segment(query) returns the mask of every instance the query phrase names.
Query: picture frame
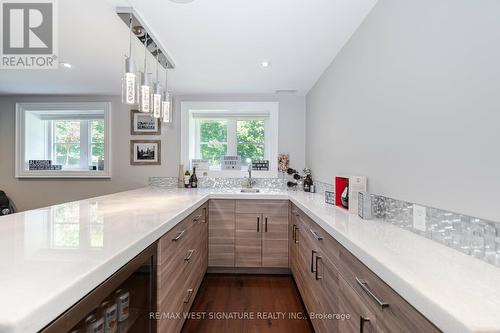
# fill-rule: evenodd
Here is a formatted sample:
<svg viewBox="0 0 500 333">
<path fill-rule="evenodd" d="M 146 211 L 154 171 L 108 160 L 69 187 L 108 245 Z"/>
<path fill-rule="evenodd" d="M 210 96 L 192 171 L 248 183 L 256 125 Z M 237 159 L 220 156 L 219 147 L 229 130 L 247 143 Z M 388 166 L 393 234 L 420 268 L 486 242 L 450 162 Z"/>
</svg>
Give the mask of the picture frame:
<svg viewBox="0 0 500 333">
<path fill-rule="evenodd" d="M 161 165 L 161 140 L 130 140 L 130 165 Z"/>
<path fill-rule="evenodd" d="M 144 113 L 137 110 L 131 110 L 130 115 L 130 135 L 161 135 L 161 122 L 159 118 L 154 118 L 151 113 Z"/>
</svg>

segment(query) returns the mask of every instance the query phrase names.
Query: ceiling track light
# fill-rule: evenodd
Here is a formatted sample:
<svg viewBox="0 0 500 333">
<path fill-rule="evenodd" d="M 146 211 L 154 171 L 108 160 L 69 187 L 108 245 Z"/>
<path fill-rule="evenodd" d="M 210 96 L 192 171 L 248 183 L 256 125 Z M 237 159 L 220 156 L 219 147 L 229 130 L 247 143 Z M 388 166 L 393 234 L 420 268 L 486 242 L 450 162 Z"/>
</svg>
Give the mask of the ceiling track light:
<svg viewBox="0 0 500 333">
<path fill-rule="evenodd" d="M 143 45 L 145 40 L 150 41 L 145 45 L 154 58 L 159 51 L 158 61 L 160 65 L 166 69 L 171 69 L 175 68 L 175 63 L 162 46 L 158 39 L 152 34 L 151 29 L 149 29 L 144 20 L 136 13 L 132 7 L 117 7 L 116 10 L 117 14 L 129 28 L 131 32 L 131 36 L 135 36 Z"/>
</svg>

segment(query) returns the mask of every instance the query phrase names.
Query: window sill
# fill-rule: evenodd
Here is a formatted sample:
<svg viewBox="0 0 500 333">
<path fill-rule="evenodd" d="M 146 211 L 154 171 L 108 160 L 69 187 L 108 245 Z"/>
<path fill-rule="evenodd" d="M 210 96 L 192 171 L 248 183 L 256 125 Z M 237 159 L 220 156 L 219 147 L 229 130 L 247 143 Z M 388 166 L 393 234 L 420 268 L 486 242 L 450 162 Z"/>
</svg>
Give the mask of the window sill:
<svg viewBox="0 0 500 333">
<path fill-rule="evenodd" d="M 103 179 L 107 179 L 111 178 L 110 172 L 104 171 L 97 172 L 95 171 L 67 171 L 69 170 L 61 171 L 49 171 L 43 170 L 37 171 L 31 170 L 29 171 L 21 171 L 20 173 L 16 174 L 16 178 L 22 179 L 24 178 L 53 179 L 57 178 L 59 179 L 64 178 L 68 178 Z"/>
</svg>

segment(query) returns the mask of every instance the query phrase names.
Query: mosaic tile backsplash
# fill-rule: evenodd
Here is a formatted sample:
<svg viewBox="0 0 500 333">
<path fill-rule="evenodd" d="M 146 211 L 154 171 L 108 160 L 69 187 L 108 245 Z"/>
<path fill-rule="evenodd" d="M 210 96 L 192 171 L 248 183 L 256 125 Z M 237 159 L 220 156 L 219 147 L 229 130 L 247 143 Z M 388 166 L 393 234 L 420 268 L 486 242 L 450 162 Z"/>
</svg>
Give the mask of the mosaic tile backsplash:
<svg viewBox="0 0 500 333">
<path fill-rule="evenodd" d="M 494 265 L 500 268 L 500 223 L 430 207 L 426 207 L 426 219 L 425 232 L 413 227 L 413 203 L 403 201 L 378 195 L 371 194 L 372 202 L 372 212 L 373 218 L 399 227 L 422 236 L 466 254 Z M 203 188 L 239 188 L 246 178 L 216 178 L 204 177 L 199 179 L 199 186 Z M 271 179 L 255 179 L 257 183 L 255 187 L 275 189 L 286 189 L 286 179 L 273 178 Z M 177 177 L 151 177 L 149 181 L 151 186 L 177 187 Z M 335 192 L 332 184 L 315 181 L 316 193 L 324 195 L 325 191 Z"/>
<path fill-rule="evenodd" d="M 413 203 L 403 201 L 376 195 L 371 195 L 372 199 L 372 213 L 375 218 L 405 229 L 479 259 L 500 267 L 500 223 L 498 223 L 461 214 L 430 207 L 426 207 L 426 222 L 425 231 L 419 230 L 413 227 Z"/>
<path fill-rule="evenodd" d="M 227 178 L 205 177 L 199 177 L 198 180 L 198 186 L 201 188 L 240 188 L 247 178 Z M 255 183 L 254 187 L 258 188 L 281 189 L 286 189 L 286 184 L 285 186 L 286 180 L 279 178 L 255 178 L 256 183 Z M 149 177 L 149 184 L 152 186 L 158 186 L 170 188 L 173 188 L 177 186 L 177 177 Z"/>
</svg>

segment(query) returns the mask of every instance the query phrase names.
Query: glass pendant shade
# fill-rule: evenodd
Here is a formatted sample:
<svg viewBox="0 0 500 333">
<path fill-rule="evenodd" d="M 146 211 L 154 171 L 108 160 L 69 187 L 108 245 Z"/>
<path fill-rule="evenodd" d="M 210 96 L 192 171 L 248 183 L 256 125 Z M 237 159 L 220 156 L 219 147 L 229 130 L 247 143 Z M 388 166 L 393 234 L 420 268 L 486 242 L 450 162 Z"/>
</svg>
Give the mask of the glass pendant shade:
<svg viewBox="0 0 500 333">
<path fill-rule="evenodd" d="M 139 111 L 142 112 L 146 113 L 151 112 L 151 89 L 149 81 L 148 74 L 146 73 L 141 73 L 141 82 L 139 96 Z"/>
<path fill-rule="evenodd" d="M 157 81 L 154 86 L 153 98 L 153 116 L 156 118 L 160 118 L 162 115 L 162 99 L 161 86 Z"/>
<path fill-rule="evenodd" d="M 131 105 L 137 104 L 138 97 L 137 95 L 138 91 L 137 84 L 137 76 L 135 72 L 135 66 L 134 61 L 129 57 L 125 57 L 124 73 L 122 79 L 122 102 L 126 104 Z"/>
<path fill-rule="evenodd" d="M 172 119 L 171 114 L 171 98 L 170 94 L 166 91 L 164 93 L 162 104 L 162 118 L 164 123 L 171 123 Z"/>
</svg>

